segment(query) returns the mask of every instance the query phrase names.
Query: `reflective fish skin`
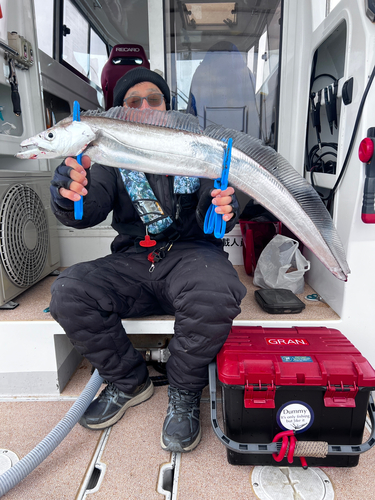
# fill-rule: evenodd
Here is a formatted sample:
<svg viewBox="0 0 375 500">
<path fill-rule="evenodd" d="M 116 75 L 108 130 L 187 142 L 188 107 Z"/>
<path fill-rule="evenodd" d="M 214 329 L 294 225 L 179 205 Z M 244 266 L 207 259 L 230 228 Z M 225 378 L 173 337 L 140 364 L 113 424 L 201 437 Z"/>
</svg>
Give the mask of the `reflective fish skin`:
<svg viewBox="0 0 375 500">
<path fill-rule="evenodd" d="M 22 150 L 17 154 L 17 158 L 40 159 L 75 156 L 83 152 L 94 162 L 114 167 L 141 171 L 146 173 L 203 177 L 215 179 L 221 176 L 223 156 L 227 139 L 234 138 L 228 183 L 253 198 L 271 212 L 297 236 L 337 278 L 346 281 L 349 270 L 342 244 L 328 212 L 314 189 L 285 159 L 271 148 L 263 145 L 258 140 L 236 131 L 213 125 L 202 132 L 195 117 L 174 111 L 170 112 L 127 110 L 123 108 L 113 108 L 106 113 L 90 112 L 81 115 L 81 122 L 74 122 L 68 118 L 38 135 L 21 143 Z"/>
</svg>

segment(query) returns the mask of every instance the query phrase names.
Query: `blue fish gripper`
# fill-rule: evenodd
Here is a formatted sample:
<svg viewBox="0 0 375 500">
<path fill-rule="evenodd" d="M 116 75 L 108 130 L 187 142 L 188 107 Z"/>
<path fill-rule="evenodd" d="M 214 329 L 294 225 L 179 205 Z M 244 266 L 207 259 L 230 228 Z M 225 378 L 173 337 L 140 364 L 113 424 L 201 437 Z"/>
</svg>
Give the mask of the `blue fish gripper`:
<svg viewBox="0 0 375 500">
<path fill-rule="evenodd" d="M 223 218 L 223 215 L 215 212 L 215 205 L 211 204 L 206 214 L 204 224 L 204 230 L 205 234 L 210 234 L 214 232 L 214 237 L 221 239 L 225 234 L 226 226 L 226 222 Z M 225 151 L 223 161 L 223 165 L 222 176 L 214 181 L 214 188 L 224 190 L 228 188 L 228 178 L 231 159 L 232 145 L 233 141 L 232 138 L 229 138 Z"/>
<path fill-rule="evenodd" d="M 82 220 L 83 216 L 83 198 L 81 195 L 80 200 L 74 202 L 74 216 L 75 220 Z M 80 121 L 80 106 L 78 102 L 79 101 L 74 101 L 73 108 L 73 121 Z M 78 163 L 82 166 L 82 154 L 81 154 L 76 157 Z"/>
</svg>

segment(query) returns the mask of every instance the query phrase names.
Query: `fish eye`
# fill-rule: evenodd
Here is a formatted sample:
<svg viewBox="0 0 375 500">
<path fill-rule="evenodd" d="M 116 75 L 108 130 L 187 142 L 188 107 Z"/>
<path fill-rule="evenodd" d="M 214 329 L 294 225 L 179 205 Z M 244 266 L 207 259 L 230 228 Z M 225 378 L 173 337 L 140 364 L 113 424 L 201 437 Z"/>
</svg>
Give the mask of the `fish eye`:
<svg viewBox="0 0 375 500">
<path fill-rule="evenodd" d="M 50 131 L 50 133 L 49 131 L 46 135 L 46 139 L 48 140 L 50 140 L 54 139 L 55 135 L 55 133 L 54 133 Z"/>
</svg>

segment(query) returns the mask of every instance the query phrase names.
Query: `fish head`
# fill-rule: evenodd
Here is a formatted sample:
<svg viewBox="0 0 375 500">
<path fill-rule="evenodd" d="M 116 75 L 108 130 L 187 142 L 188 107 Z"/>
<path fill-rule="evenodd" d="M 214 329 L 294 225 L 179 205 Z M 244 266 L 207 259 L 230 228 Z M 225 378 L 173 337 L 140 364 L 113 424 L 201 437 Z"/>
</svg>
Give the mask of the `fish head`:
<svg viewBox="0 0 375 500">
<path fill-rule="evenodd" d="M 20 145 L 22 149 L 15 156 L 20 159 L 51 159 L 60 157 L 65 158 L 69 156 L 77 156 L 83 152 L 89 144 L 96 138 L 96 134 L 87 123 L 79 121 L 71 121 L 67 122 L 63 121 L 39 134 L 24 141 Z"/>
</svg>

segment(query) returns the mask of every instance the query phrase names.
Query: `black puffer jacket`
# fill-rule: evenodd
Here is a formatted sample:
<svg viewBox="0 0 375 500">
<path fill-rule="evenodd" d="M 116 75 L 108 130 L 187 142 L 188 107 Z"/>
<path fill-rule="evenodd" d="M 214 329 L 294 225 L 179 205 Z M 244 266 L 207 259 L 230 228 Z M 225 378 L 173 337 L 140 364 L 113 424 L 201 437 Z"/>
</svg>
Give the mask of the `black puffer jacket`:
<svg viewBox="0 0 375 500">
<path fill-rule="evenodd" d="M 132 345 L 123 328 L 121 319 L 163 314 L 175 314 L 174 336 L 168 346 L 171 353 L 167 366 L 168 377 L 170 384 L 181 389 L 199 391 L 207 384 L 208 376 L 207 364 L 214 358 L 226 339 L 234 318 L 240 313 L 240 304 L 246 290 L 222 248 L 222 240 L 203 232 L 204 217 L 212 200 L 210 194 L 214 181 L 202 179 L 200 189 L 196 194 L 175 196 L 173 192 L 173 177 L 149 175 L 148 179 L 165 212 L 175 220 L 175 228 L 180 236 L 170 249 L 167 256 L 152 267 L 145 252 L 151 250 L 134 244 L 145 236 L 145 228 L 131 202 L 118 169 L 94 164 L 89 173 L 88 195 L 84 197 L 83 220 L 74 220 L 74 204 L 59 196 L 56 185 L 51 186 L 53 212 L 63 224 L 80 229 L 99 224 L 113 210 L 113 226 L 119 233 L 112 244 L 112 254 L 89 262 L 81 262 L 64 270 L 53 283 L 50 310 L 53 317 L 62 327 L 77 350 L 91 362 L 105 380 L 113 383 L 124 392 L 130 393 L 145 380 L 148 372 L 142 356 Z M 234 196 L 233 203 L 236 216 L 227 226 L 227 231 L 233 227 L 238 217 L 238 205 Z M 164 235 L 156 248 L 161 248 L 170 236 Z M 179 204 L 181 208 L 177 220 L 175 216 Z M 58 171 L 54 178 L 58 179 Z"/>
<path fill-rule="evenodd" d="M 143 249 L 136 244 L 145 236 L 145 228 L 126 190 L 118 169 L 98 164 L 93 164 L 88 173 L 88 193 L 84 198 L 82 220 L 74 220 L 74 205 L 59 195 L 56 187 L 51 186 L 51 204 L 53 212 L 59 221 L 64 225 L 80 229 L 92 227 L 105 220 L 109 213 L 113 210 L 113 216 L 112 227 L 119 233 L 113 242 L 111 249 L 113 253 L 125 251 L 131 247 L 137 246 L 138 251 Z M 163 208 L 165 213 L 174 220 L 174 227 L 168 229 L 166 233 L 151 237 L 161 242 L 168 240 L 171 234 L 178 232 L 180 241 L 189 240 L 208 240 L 220 246 L 223 242 L 212 235 L 206 235 L 203 230 L 204 218 L 212 200 L 210 193 L 214 189 L 213 180 L 207 179 L 201 179 L 201 186 L 197 193 L 185 195 L 177 195 L 173 193 L 173 176 L 147 174 L 150 185 Z M 239 215 L 239 205 L 234 194 L 231 199 L 235 216 L 226 224 L 226 232 L 231 231 L 237 222 Z M 65 208 L 71 204 L 71 209 Z"/>
</svg>

